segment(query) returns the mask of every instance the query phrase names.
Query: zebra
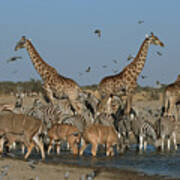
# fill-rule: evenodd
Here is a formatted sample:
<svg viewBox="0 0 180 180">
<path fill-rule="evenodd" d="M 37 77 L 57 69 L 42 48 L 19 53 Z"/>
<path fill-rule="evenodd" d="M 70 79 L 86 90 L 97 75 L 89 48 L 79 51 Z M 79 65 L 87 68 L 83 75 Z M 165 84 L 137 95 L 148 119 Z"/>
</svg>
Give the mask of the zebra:
<svg viewBox="0 0 180 180">
<path fill-rule="evenodd" d="M 34 99 L 33 107 L 31 108 L 27 114 L 30 116 L 36 117 L 37 118 L 43 121 L 44 124 L 47 129 L 47 132 L 53 125 L 54 124 L 58 123 L 60 124 L 64 118 L 71 117 L 73 114 L 74 116 L 74 110 L 69 100 L 67 99 L 62 99 L 58 100 L 58 104 L 44 104 L 40 98 L 35 98 L 37 99 Z M 46 146 L 49 142 L 49 140 L 48 136 L 45 136 L 43 140 Z"/>
<path fill-rule="evenodd" d="M 25 93 L 17 93 L 16 95 L 16 99 L 15 106 L 16 108 L 20 108 L 23 107 L 23 103 L 25 95 L 23 94 Z"/>
<path fill-rule="evenodd" d="M 144 121 L 141 125 L 140 127 L 139 134 L 139 150 L 141 153 L 144 146 L 144 151 L 146 151 L 147 147 L 147 142 L 149 138 L 155 142 L 157 141 L 157 134 L 155 129 L 152 124 L 148 121 Z M 156 144 L 153 145 L 157 146 Z"/>
<path fill-rule="evenodd" d="M 166 116 L 159 118 L 158 122 L 159 132 L 159 139 L 161 142 L 161 151 L 164 152 L 165 140 L 167 137 L 167 150 L 170 151 L 171 145 L 171 138 L 173 138 L 174 149 L 176 150 L 178 149 L 177 144 L 176 135 L 177 127 L 177 123 L 175 117 L 171 116 Z"/>
<path fill-rule="evenodd" d="M 132 109 L 130 115 L 124 115 L 122 108 L 120 112 L 120 109 L 117 113 L 118 116 L 116 116 L 115 125 L 116 128 L 122 135 L 126 140 L 128 143 L 130 140 L 130 135 L 133 133 L 138 143 L 139 152 L 146 151 L 147 149 L 147 142 L 151 139 L 156 147 L 156 142 L 158 137 L 157 135 L 157 131 L 155 127 L 152 123 L 140 116 L 137 116 L 136 112 L 133 110 Z"/>
<path fill-rule="evenodd" d="M 65 124 L 72 125 L 78 128 L 78 129 L 81 134 L 83 132 L 85 127 L 86 127 L 86 122 L 85 118 L 81 115 L 77 114 L 79 115 L 76 115 L 64 118 L 61 124 Z"/>
<path fill-rule="evenodd" d="M 64 118 L 61 122 L 63 124 L 68 124 L 75 125 L 81 133 L 82 133 L 85 127 L 89 125 L 94 123 L 95 121 L 93 117 L 93 115 L 90 110 L 86 109 L 82 114 L 78 114 Z"/>
<path fill-rule="evenodd" d="M 124 109 L 122 109 L 122 105 L 121 107 L 120 105 L 117 111 L 115 115 L 114 113 L 114 116 L 113 116 L 115 120 L 114 121 L 114 125 L 115 127 L 123 136 L 128 138 L 128 136 L 132 133 L 131 122 L 136 116 L 137 118 L 137 114 L 135 110 L 133 109 L 131 109 L 130 114 L 131 115 L 125 115 L 124 113 Z"/>
<path fill-rule="evenodd" d="M 59 122 L 60 123 L 64 117 L 65 115 L 70 116 L 74 115 L 74 111 L 71 105 L 67 99 L 65 99 L 59 100 L 59 103 L 55 105 L 51 104 L 46 105 L 41 102 L 41 100 L 36 98 L 34 101 L 33 106 L 28 113 L 28 115 L 33 116 L 37 118 L 42 120 L 48 128 L 50 128 L 52 124 Z"/>
</svg>

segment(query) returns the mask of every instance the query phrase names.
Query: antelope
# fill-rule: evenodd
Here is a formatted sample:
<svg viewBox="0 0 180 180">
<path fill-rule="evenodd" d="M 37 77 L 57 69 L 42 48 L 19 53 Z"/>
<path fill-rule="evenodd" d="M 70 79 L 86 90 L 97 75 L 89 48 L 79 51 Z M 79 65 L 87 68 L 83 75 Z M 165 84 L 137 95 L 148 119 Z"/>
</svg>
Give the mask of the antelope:
<svg viewBox="0 0 180 180">
<path fill-rule="evenodd" d="M 0 104 L 0 111 L 13 111 L 14 107 L 14 104 Z"/>
<path fill-rule="evenodd" d="M 11 103 L 12 104 L 0 104 L 0 111 L 10 111 L 15 113 L 20 114 L 24 112 L 23 102 L 24 98 L 24 93 L 18 94 L 20 93 L 16 94 L 16 100 L 15 104 Z"/>
<path fill-rule="evenodd" d="M 5 139 L 11 136 L 15 139 L 15 141 L 21 140 L 25 145 L 27 148 L 27 152 L 24 157 L 26 159 L 28 158 L 32 150 L 35 146 L 36 145 L 38 146 L 41 152 L 41 155 L 42 159 L 45 159 L 44 147 L 43 144 L 39 138 L 39 135 L 43 133 L 45 130 L 45 128 L 41 120 L 22 114 L 17 114 L 10 112 L 5 112 L 0 114 L 0 128 L 1 144 L 0 150 L 2 153 L 3 149 L 3 139 Z"/>
<path fill-rule="evenodd" d="M 77 155 L 78 153 L 78 145 L 80 142 L 81 137 L 79 131 L 75 126 L 66 124 L 54 124 L 48 131 L 48 135 L 50 139 L 50 142 L 48 148 L 48 153 L 49 155 L 52 148 L 52 146 L 54 141 L 67 141 L 74 155 Z M 59 153 L 60 155 L 60 144 L 57 144 L 56 150 L 58 155 Z"/>
<path fill-rule="evenodd" d="M 8 150 L 15 149 L 16 147 L 16 142 L 18 142 L 22 143 L 21 148 L 22 153 L 23 155 L 25 151 L 24 138 L 25 138 L 23 134 L 7 133 L 6 132 L 5 136 L 4 136 L 0 139 L 1 149 L 1 154 L 3 151 L 4 142 L 6 141 L 9 142 L 5 145 L 8 147 Z"/>
<path fill-rule="evenodd" d="M 85 128 L 84 133 L 83 131 L 81 142 L 80 155 L 83 155 L 83 153 L 86 148 L 88 143 L 92 144 L 92 147 L 91 152 L 93 156 L 96 156 L 97 150 L 99 144 L 107 146 L 106 147 L 106 156 L 112 156 L 114 155 L 113 146 L 115 145 L 119 145 L 120 143 L 120 137 L 119 135 L 113 126 L 107 126 L 100 124 L 92 124 Z"/>
<path fill-rule="evenodd" d="M 115 120 L 113 116 L 110 114 L 104 113 L 102 113 L 96 117 L 95 122 L 96 123 L 105 125 L 110 126 L 114 126 L 114 120 Z"/>
</svg>

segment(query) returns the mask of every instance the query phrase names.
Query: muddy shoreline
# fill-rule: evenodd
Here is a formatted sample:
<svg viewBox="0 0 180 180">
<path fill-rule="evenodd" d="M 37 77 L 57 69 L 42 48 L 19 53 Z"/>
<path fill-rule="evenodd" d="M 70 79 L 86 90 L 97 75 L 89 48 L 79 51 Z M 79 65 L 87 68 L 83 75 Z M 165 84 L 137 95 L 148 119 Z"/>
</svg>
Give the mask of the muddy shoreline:
<svg viewBox="0 0 180 180">
<path fill-rule="evenodd" d="M 25 161 L 25 160 L 7 157 L 4 157 L 0 159 L 0 168 L 1 170 L 0 179 L 7 180 L 41 180 L 50 180 L 48 179 L 55 180 L 60 179 L 79 180 L 85 178 L 83 177 L 92 176 L 95 172 L 97 176 L 93 179 L 100 180 L 108 180 L 112 179 L 114 180 L 118 179 L 125 180 L 163 180 L 168 178 L 165 176 L 153 175 L 155 176 L 150 176 L 143 173 L 136 172 L 129 170 L 122 170 L 114 168 L 102 168 L 104 167 L 99 168 L 85 167 L 86 166 L 68 164 L 60 163 L 56 164 L 52 163 L 48 163 L 41 161 L 35 161 L 31 160 Z M 172 180 L 176 180 L 176 178 L 171 178 Z"/>
</svg>

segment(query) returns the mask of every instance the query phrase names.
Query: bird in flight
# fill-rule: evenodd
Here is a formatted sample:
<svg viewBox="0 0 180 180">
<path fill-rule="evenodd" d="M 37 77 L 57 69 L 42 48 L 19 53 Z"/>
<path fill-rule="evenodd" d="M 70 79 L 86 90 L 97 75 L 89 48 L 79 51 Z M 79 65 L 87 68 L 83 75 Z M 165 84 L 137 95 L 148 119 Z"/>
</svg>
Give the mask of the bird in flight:
<svg viewBox="0 0 180 180">
<path fill-rule="evenodd" d="M 156 85 L 160 85 L 160 81 L 157 80 L 156 83 Z"/>
<path fill-rule="evenodd" d="M 19 71 L 15 70 L 11 73 L 15 74 Z"/>
<path fill-rule="evenodd" d="M 132 58 L 133 59 L 135 58 L 130 54 L 127 59 L 129 62 Z"/>
<path fill-rule="evenodd" d="M 116 65 L 118 63 L 117 60 L 113 59 L 113 61 Z"/>
<path fill-rule="evenodd" d="M 98 37 L 101 38 L 101 30 L 97 29 L 94 31 L 95 35 L 96 33 Z"/>
<path fill-rule="evenodd" d="M 156 51 L 157 55 L 162 56 L 162 53 L 158 51 L 157 52 Z"/>
<path fill-rule="evenodd" d="M 91 68 L 90 66 L 84 71 L 89 72 L 90 72 Z"/>
<path fill-rule="evenodd" d="M 22 59 L 22 57 L 20 56 L 14 56 L 6 60 L 7 63 L 15 61 L 18 59 Z"/>
<path fill-rule="evenodd" d="M 147 76 L 143 75 L 141 75 L 142 80 L 143 79 L 147 78 Z"/>
<path fill-rule="evenodd" d="M 79 71 L 79 76 L 82 76 L 84 74 L 80 72 Z"/>
<path fill-rule="evenodd" d="M 107 65 L 102 65 L 103 68 L 107 68 Z"/>
<path fill-rule="evenodd" d="M 112 69 L 113 73 L 117 73 L 119 71 L 114 69 L 113 70 Z"/>
<path fill-rule="evenodd" d="M 139 24 L 143 24 L 145 22 L 143 20 L 139 20 L 138 23 Z"/>
</svg>

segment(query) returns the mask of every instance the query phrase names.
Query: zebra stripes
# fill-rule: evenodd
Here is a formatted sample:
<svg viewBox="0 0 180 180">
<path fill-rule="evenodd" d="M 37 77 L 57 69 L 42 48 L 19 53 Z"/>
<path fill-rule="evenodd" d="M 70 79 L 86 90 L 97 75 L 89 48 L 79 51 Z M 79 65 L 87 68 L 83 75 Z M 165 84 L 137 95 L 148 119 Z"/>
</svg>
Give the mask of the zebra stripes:
<svg viewBox="0 0 180 180">
<path fill-rule="evenodd" d="M 52 124 L 56 123 L 61 122 L 64 117 L 64 115 L 66 115 L 70 116 L 74 115 L 74 113 L 72 109 L 71 105 L 68 100 L 65 99 L 61 100 L 60 101 L 58 105 L 48 104 L 49 105 L 44 105 L 39 99 L 35 99 L 33 106 L 28 113 L 28 115 L 33 116 L 37 118 L 42 120 L 47 126 L 49 128 L 50 128 Z"/>
</svg>

